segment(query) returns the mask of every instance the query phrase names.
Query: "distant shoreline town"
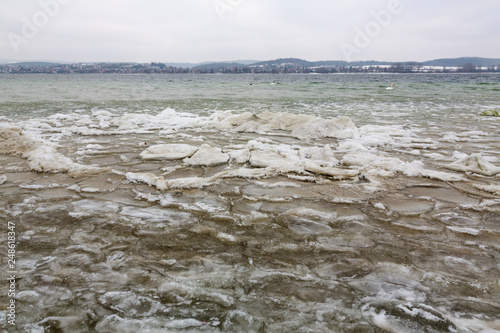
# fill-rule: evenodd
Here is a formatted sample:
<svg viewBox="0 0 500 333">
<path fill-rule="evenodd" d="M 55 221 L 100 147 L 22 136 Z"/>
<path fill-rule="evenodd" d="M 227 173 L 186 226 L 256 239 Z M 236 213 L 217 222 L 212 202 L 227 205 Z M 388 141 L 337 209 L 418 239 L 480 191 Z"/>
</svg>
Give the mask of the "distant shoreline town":
<svg viewBox="0 0 500 333">
<path fill-rule="evenodd" d="M 322 61 L 312 62 L 295 58 L 282 58 L 274 60 L 243 64 L 236 62 L 221 62 L 197 64 L 178 64 L 154 62 L 148 63 L 130 63 L 126 62 L 114 63 L 82 63 L 66 64 L 42 62 L 28 62 L 4 64 L 0 65 L 0 73 L 15 74 L 148 74 L 183 74 L 187 73 L 198 74 L 251 74 L 316 73 L 320 74 L 327 73 L 487 73 L 500 72 L 500 59 L 480 58 L 464 58 L 442 59 L 423 62 L 394 62 L 396 63 L 372 61 L 349 62 L 341 61 Z"/>
</svg>

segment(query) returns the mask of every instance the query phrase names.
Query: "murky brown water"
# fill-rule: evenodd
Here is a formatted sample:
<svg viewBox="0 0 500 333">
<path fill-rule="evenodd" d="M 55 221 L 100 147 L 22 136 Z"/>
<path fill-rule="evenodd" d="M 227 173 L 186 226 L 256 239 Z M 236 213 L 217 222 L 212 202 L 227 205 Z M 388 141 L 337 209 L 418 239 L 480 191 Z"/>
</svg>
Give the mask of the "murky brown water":
<svg viewBox="0 0 500 333">
<path fill-rule="evenodd" d="M 412 126 L 382 120 L 378 123 L 363 125 L 344 118 L 273 112 L 214 111 L 203 116 L 172 111 L 125 113 L 108 108 L 83 109 L 79 111 L 17 119 L 11 114 L 0 119 L 2 150 L 0 156 L 0 219 L 3 223 L 2 244 L 7 244 L 7 222 L 16 224 L 16 326 L 8 325 L 8 311 L 2 311 L 1 325 L 10 331 L 29 332 L 411 332 L 500 332 L 500 162 L 498 120 L 472 117 L 426 127 L 416 122 Z M 0 285 L 0 302 L 8 305 L 8 282 Z M 2 279 L 7 272 L 8 258 L 3 257 Z"/>
</svg>

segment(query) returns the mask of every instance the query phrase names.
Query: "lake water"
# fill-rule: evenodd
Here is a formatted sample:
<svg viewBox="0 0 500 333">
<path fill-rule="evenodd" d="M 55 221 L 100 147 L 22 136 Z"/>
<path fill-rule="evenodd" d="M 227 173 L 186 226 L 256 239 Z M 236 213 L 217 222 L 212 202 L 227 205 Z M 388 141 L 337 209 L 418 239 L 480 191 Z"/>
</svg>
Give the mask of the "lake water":
<svg viewBox="0 0 500 333">
<path fill-rule="evenodd" d="M 481 116 L 482 111 L 500 110 L 500 74 L 296 75 L 177 75 L 0 75 L 0 214 L 2 247 L 7 254 L 8 227 L 15 224 L 15 268 L 5 255 L 2 264 L 1 304 L 15 301 L 16 326 L 9 325 L 9 312 L 0 310 L 0 326 L 14 332 L 325 332 L 500 332 L 500 117 Z M 16 271 L 15 297 L 9 296 L 8 271 Z"/>
</svg>

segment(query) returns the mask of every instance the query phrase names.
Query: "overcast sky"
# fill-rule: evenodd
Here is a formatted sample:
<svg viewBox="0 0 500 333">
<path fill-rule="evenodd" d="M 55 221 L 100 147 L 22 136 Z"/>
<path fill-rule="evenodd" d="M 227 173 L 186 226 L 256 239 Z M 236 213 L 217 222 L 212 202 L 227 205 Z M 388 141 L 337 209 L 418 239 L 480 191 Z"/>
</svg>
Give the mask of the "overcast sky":
<svg viewBox="0 0 500 333">
<path fill-rule="evenodd" d="M 0 0 L 0 59 L 69 61 L 74 62 L 119 61 L 148 62 L 190 62 L 244 60 L 268 60 L 283 57 L 296 57 L 308 60 L 354 60 L 421 61 L 448 57 L 475 56 L 500 58 L 500 0 L 250 0 L 6 0 Z"/>
</svg>

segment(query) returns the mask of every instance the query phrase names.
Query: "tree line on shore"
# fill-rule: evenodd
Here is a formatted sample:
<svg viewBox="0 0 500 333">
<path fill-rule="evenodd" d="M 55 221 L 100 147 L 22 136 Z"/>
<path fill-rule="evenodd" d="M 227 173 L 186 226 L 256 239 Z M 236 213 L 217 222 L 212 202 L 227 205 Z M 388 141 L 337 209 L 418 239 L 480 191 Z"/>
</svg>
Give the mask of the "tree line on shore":
<svg viewBox="0 0 500 333">
<path fill-rule="evenodd" d="M 470 62 L 466 63 L 461 66 L 431 66 L 416 62 L 383 63 L 369 62 L 352 63 L 338 62 L 321 62 L 311 63 L 297 59 L 290 58 L 288 59 L 278 59 L 274 61 L 263 62 L 247 65 L 236 63 L 212 63 L 189 67 L 172 66 L 165 63 L 153 62 L 145 64 L 127 63 L 108 63 L 74 64 L 28 63 L 21 63 L 0 65 L 0 73 L 25 74 L 45 73 L 50 74 L 68 74 L 73 73 L 90 74 L 94 73 L 151 74 L 184 74 L 188 73 L 201 74 L 214 74 L 218 73 L 227 74 L 253 74 L 264 73 L 271 74 L 294 73 L 412 73 L 463 73 L 486 72 L 500 72 L 500 65 L 477 66 Z"/>
</svg>

